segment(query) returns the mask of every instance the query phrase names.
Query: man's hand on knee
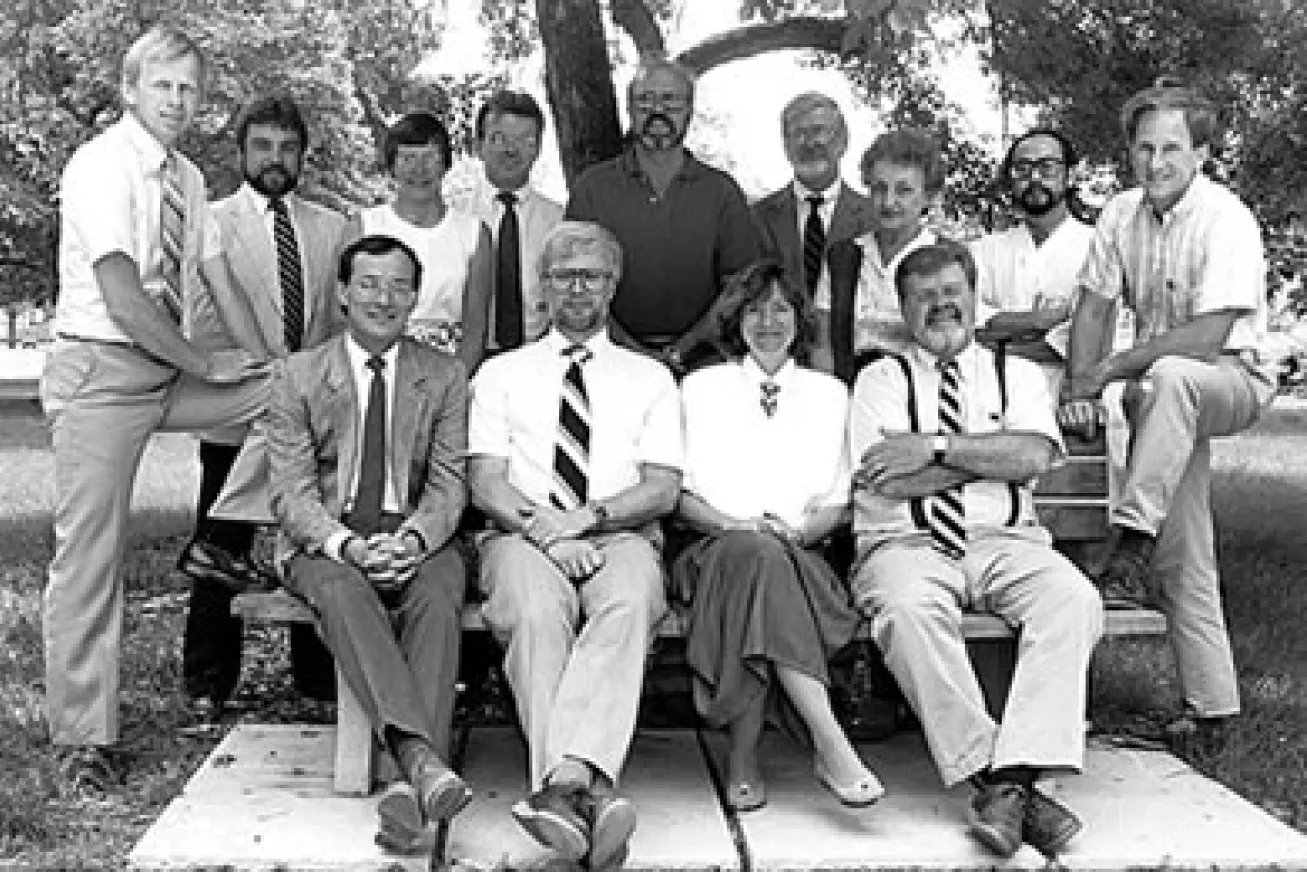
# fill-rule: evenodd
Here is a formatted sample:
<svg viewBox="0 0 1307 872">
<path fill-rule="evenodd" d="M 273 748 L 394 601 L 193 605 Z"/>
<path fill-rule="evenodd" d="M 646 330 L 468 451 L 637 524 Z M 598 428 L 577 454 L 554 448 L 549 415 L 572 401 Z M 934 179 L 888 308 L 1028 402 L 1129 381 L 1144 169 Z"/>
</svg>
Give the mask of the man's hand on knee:
<svg viewBox="0 0 1307 872">
<path fill-rule="evenodd" d="M 546 553 L 570 581 L 579 585 L 587 580 L 604 565 L 605 559 L 603 552 L 588 541 L 571 539 L 554 542 L 546 549 Z"/>
</svg>

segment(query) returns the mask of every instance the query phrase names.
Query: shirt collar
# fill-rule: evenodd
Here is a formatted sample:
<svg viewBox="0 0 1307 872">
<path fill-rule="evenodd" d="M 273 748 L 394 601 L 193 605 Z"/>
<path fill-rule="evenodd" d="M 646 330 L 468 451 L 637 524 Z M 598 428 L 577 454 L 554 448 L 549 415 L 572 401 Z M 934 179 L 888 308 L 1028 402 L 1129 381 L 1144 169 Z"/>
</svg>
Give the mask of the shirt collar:
<svg viewBox="0 0 1307 872">
<path fill-rule="evenodd" d="M 556 327 L 551 327 L 541 340 L 550 352 L 561 359 L 564 351 L 576 344 L 559 332 Z M 612 343 L 605 328 L 594 334 L 581 344 L 593 355 L 597 357 L 612 347 Z"/>
<path fill-rule="evenodd" d="M 775 374 L 770 375 L 763 371 L 751 355 L 746 353 L 740 363 L 742 373 L 752 384 L 759 385 L 765 382 L 772 382 L 783 388 L 790 382 L 796 369 L 796 365 L 793 358 L 789 358 Z"/>
<path fill-rule="evenodd" d="M 123 113 L 120 123 L 125 138 L 139 156 L 143 165 L 155 172 L 160 171 L 164 162 L 170 153 L 140 122 L 134 112 L 129 109 Z"/>
<path fill-rule="evenodd" d="M 918 343 L 914 342 L 911 349 L 911 353 L 921 369 L 933 372 L 938 370 L 941 359 Z M 960 352 L 954 358 L 958 363 L 960 376 L 965 379 L 967 374 L 972 367 L 974 358 L 977 353 L 978 342 L 973 337 L 972 341 Z"/>
<path fill-rule="evenodd" d="M 643 181 L 646 175 L 640 164 L 636 151 L 638 147 L 632 142 L 618 157 L 618 165 L 626 174 L 636 179 Z M 683 160 L 675 178 L 680 179 L 691 180 L 701 173 L 702 165 L 687 148 L 683 148 Z"/>
<path fill-rule="evenodd" d="M 799 179 L 795 178 L 792 182 L 792 189 L 799 204 L 806 208 L 808 197 L 813 196 L 821 196 L 823 200 L 821 208 L 832 207 L 840 193 L 840 183 L 838 179 L 823 191 L 814 191 L 806 187 Z"/>
<path fill-rule="evenodd" d="M 345 333 L 345 345 L 352 369 L 356 372 L 364 370 L 368 360 L 372 357 L 371 353 L 360 346 L 351 334 Z M 380 355 L 386 365 L 384 371 L 389 379 L 397 370 L 397 363 L 400 341 L 396 341 L 392 346 Z"/>
<path fill-rule="evenodd" d="M 1179 219 L 1195 209 L 1210 187 L 1215 184 L 1199 170 L 1194 176 L 1189 185 L 1178 201 L 1168 210 L 1159 217 L 1146 197 L 1141 198 L 1140 206 L 1148 211 L 1156 222 L 1165 225 Z"/>
<path fill-rule="evenodd" d="M 244 182 L 240 189 L 240 193 L 247 198 L 247 200 L 256 212 L 261 213 L 266 212 L 270 210 L 271 198 L 254 189 L 248 182 Z M 289 206 L 290 201 L 293 194 L 289 192 L 280 198 L 282 202 Z"/>
</svg>

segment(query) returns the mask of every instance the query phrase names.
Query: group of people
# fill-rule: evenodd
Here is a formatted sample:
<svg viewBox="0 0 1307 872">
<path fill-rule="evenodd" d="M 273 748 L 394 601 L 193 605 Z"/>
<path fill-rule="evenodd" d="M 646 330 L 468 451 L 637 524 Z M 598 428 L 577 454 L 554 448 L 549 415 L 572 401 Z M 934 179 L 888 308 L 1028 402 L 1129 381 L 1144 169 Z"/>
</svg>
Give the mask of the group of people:
<svg viewBox="0 0 1307 872">
<path fill-rule="evenodd" d="M 637 810 L 617 789 L 632 739 L 650 637 L 672 601 L 688 609 L 687 656 L 697 711 L 730 734 L 725 801 L 742 813 L 768 801 L 758 741 L 769 718 L 811 749 L 814 775 L 845 806 L 871 806 L 886 792 L 835 719 L 828 664 L 864 621 L 920 723 L 944 783 L 974 786 L 970 832 L 999 856 L 1029 844 L 1052 857 L 1081 829 L 1075 815 L 1036 786 L 1044 775 L 1082 767 L 1087 667 L 1108 606 L 1160 606 L 1169 617 L 1188 729 L 1207 729 L 1239 711 L 1239 697 L 1222 613 L 1209 506 L 1209 439 L 1248 427 L 1274 391 L 1258 349 L 1264 325 L 1264 259 L 1256 222 L 1243 204 L 1200 172 L 1214 133 L 1214 107 L 1189 88 L 1161 81 L 1126 104 L 1121 119 L 1137 186 L 1114 198 L 1091 229 L 1066 208 L 1075 151 L 1057 131 L 1036 130 L 1014 141 L 1002 169 L 1023 224 L 967 247 L 935 236 L 922 222 L 946 177 L 938 146 L 919 130 L 885 133 L 861 159 L 866 198 L 839 178 L 848 133 L 837 103 L 818 93 L 796 96 L 780 119 L 794 182 L 751 207 L 731 177 L 699 161 L 683 146 L 694 103 L 694 77 L 666 58 L 644 59 L 629 86 L 630 137 L 623 153 L 580 174 L 565 208 L 529 187 L 545 117 L 529 95 L 503 91 L 486 102 L 475 124 L 488 190 L 476 212 L 451 208 L 440 193 L 451 142 L 437 117 L 415 112 L 393 125 L 382 153 L 396 196 L 347 220 L 294 194 L 309 139 L 300 111 L 284 97 L 253 101 L 235 126 L 245 184 L 227 200 L 206 205 L 202 175 L 175 147 L 203 99 L 205 56 L 187 35 L 162 26 L 143 34 L 123 59 L 123 119 L 76 151 L 63 174 L 57 338 L 40 386 L 56 459 L 55 551 L 44 601 L 48 721 L 67 779 L 102 790 L 114 783 L 125 534 L 132 482 L 148 435 L 165 429 L 203 433 L 200 520 L 179 566 L 194 579 L 184 657 L 186 691 L 201 707 L 221 707 L 239 676 L 240 628 L 227 613 L 233 589 L 268 573 L 250 554 L 251 523 L 219 519 L 208 510 L 224 488 L 261 487 L 280 534 L 276 576 L 316 611 L 317 631 L 292 640 L 297 685 L 321 695 L 334 659 L 399 773 L 378 801 L 378 842 L 408 852 L 467 805 L 474 788 L 450 767 L 449 738 L 466 587 L 479 588 L 529 750 L 529 791 L 511 812 L 526 832 L 561 856 L 603 869 L 623 863 Z M 1101 426 L 1103 389 L 1119 382 L 1133 435 L 1111 511 L 1110 552 L 1093 581 L 1054 549 L 1033 508 L 1032 482 L 1064 456 L 1063 429 Z M 960 634 L 963 609 L 995 612 L 1019 631 L 1018 661 L 1001 720 L 988 711 Z M 1113 350 L 1116 309 L 1130 307 L 1139 325 L 1131 347 Z M 262 483 L 229 480 L 251 451 L 267 461 Z M 831 561 L 831 541 L 852 524 L 853 563 Z M 1040 364 L 1010 351 L 1033 346 Z"/>
</svg>

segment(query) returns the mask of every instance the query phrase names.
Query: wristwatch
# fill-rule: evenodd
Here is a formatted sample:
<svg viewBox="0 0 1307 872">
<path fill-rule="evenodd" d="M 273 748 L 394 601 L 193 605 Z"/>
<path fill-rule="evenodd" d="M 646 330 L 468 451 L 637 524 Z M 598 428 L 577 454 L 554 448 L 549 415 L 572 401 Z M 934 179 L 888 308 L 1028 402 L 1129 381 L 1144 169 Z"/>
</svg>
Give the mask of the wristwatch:
<svg viewBox="0 0 1307 872">
<path fill-rule="evenodd" d="M 605 527 L 610 518 L 610 511 L 602 502 L 591 502 L 586 505 L 593 513 L 595 517 L 594 529 L 599 529 Z"/>
<path fill-rule="evenodd" d="M 938 434 L 934 436 L 932 443 L 933 453 L 933 461 L 938 464 L 944 464 L 945 460 L 945 455 L 948 449 L 948 437 L 943 434 Z"/>
</svg>

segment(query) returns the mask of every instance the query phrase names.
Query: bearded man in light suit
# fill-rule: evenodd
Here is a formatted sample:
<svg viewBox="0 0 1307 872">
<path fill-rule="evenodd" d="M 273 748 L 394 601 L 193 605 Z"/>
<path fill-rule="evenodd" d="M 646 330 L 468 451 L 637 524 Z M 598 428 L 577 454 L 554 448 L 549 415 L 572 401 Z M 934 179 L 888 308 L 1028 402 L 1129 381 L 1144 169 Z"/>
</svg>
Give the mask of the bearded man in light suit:
<svg viewBox="0 0 1307 872">
<path fill-rule="evenodd" d="M 285 95 L 259 98 L 242 108 L 234 128 L 244 182 L 236 192 L 212 205 L 230 269 L 253 314 L 263 342 L 276 357 L 317 346 L 344 328 L 336 293 L 336 268 L 347 225 L 344 216 L 295 194 L 309 142 L 307 125 L 297 104 Z M 210 511 L 230 474 L 247 431 L 240 427 L 207 432 L 200 441 L 201 476 L 195 534 L 178 559 L 178 567 L 193 580 L 183 644 L 183 685 L 194 720 L 203 723 L 220 716 L 240 677 L 242 622 L 230 613 L 233 594 L 260 577 L 261 572 L 249 555 L 256 527 L 252 522 L 210 517 Z M 331 659 L 306 624 L 291 629 L 291 662 L 296 688 L 309 697 L 323 699 L 334 695 Z M 190 301 L 187 331 L 198 347 L 220 349 L 244 346 L 249 337 L 233 336 L 219 317 L 211 296 L 205 291 Z"/>
<path fill-rule="evenodd" d="M 271 507 L 284 535 L 279 557 L 286 585 L 316 611 L 318 630 L 367 717 L 377 741 L 393 756 L 401 776 L 380 799 L 378 844 L 405 853 L 429 843 L 430 828 L 456 815 L 471 799 L 469 788 L 447 765 L 466 568 L 451 540 L 467 498 L 463 465 L 467 434 L 467 375 L 461 361 L 401 336 L 420 287 L 421 265 L 411 248 L 390 236 L 369 235 L 349 244 L 339 259 L 339 301 L 346 314 L 348 332 L 311 350 L 295 353 L 276 366 L 268 429 Z"/>
<path fill-rule="evenodd" d="M 874 217 L 871 201 L 841 180 L 839 167 L 848 145 L 848 130 L 838 103 L 827 95 L 811 91 L 798 94 L 782 109 L 781 122 L 785 153 L 795 172 L 792 182 L 755 203 L 750 209 L 764 231 L 766 247 L 783 262 L 789 275 L 802 277 L 818 316 L 818 332 L 811 351 L 813 367 L 831 373 L 834 366 L 830 333 L 831 294 L 826 252 L 832 243 L 862 235 L 872 229 Z"/>
</svg>

